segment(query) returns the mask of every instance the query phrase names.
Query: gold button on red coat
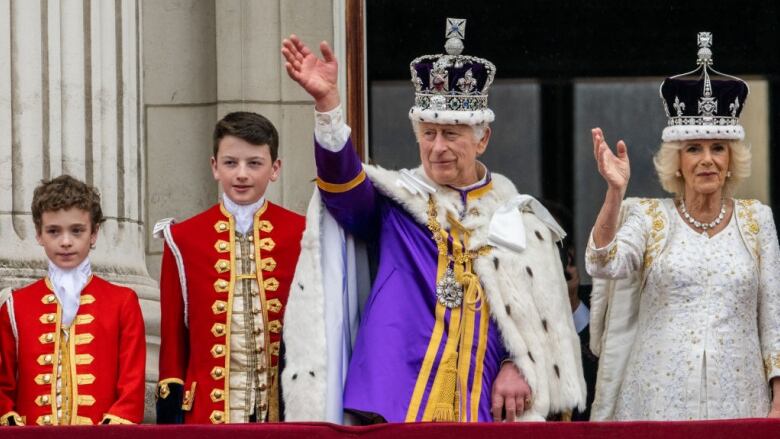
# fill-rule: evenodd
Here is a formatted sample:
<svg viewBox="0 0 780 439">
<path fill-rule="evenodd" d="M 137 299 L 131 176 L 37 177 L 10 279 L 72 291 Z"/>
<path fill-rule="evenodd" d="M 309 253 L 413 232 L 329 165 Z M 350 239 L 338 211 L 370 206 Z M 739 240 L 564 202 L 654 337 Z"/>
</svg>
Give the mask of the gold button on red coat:
<svg viewBox="0 0 780 439">
<path fill-rule="evenodd" d="M 223 324 L 219 323 L 215 323 L 212 327 L 211 331 L 213 335 L 217 337 L 222 337 L 220 336 L 224 335 L 225 330 L 225 326 Z"/>
</svg>

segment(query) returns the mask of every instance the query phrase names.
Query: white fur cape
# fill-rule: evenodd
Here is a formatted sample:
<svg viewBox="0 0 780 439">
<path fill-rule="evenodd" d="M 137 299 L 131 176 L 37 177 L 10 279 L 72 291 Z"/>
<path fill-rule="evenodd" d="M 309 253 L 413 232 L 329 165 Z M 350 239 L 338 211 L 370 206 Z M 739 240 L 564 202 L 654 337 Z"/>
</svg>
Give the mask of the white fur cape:
<svg viewBox="0 0 780 439">
<path fill-rule="evenodd" d="M 496 322 L 506 348 L 526 378 L 533 392 L 533 407 L 522 420 L 541 419 L 551 413 L 568 411 L 574 408 L 584 409 L 586 389 L 581 366 L 579 339 L 574 327 L 561 263 L 553 232 L 526 207 L 521 214 L 526 244 L 521 253 L 496 246 L 490 253 L 475 260 L 474 268 L 483 285 L 492 317 Z M 281 376 L 286 420 L 343 422 L 341 411 L 343 383 L 359 312 L 348 305 L 358 302 L 348 282 L 330 281 L 326 277 L 334 275 L 342 280 L 350 279 L 350 271 L 334 272 L 332 262 L 333 250 L 323 246 L 328 232 L 340 233 L 342 237 L 328 242 L 342 242 L 337 253 L 348 254 L 349 239 L 335 229 L 335 222 L 323 207 L 316 190 L 307 212 L 307 225 L 285 315 L 284 341 L 286 352 L 286 366 Z M 473 231 L 470 240 L 471 250 L 488 244 L 489 226 L 494 212 L 518 195 L 514 185 L 502 175 L 493 174 L 493 190 L 471 203 L 461 223 Z M 379 192 L 397 202 L 418 224 L 426 224 L 428 194 L 410 191 L 408 186 L 399 184 L 403 173 L 365 165 L 367 175 Z M 419 167 L 411 173 L 437 189 L 434 194 L 438 207 L 438 222 L 448 229 L 447 212 L 457 217 L 462 205 L 459 193 L 430 182 Z M 324 285 L 339 286 L 328 290 Z"/>
</svg>

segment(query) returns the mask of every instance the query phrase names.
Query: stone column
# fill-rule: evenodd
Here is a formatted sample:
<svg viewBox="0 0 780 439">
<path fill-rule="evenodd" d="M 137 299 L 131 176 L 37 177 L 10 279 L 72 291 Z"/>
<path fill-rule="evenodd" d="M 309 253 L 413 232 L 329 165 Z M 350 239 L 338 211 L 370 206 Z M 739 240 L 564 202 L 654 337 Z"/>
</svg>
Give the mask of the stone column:
<svg viewBox="0 0 780 439">
<path fill-rule="evenodd" d="M 0 0 L 0 170 L 0 272 L 0 286 L 19 286 L 46 275 L 45 254 L 37 244 L 30 209 L 33 189 L 41 180 L 67 173 L 96 186 L 101 191 L 103 211 L 107 218 L 91 256 L 94 271 L 107 280 L 132 287 L 139 296 L 144 314 L 150 351 L 155 352 L 159 342 L 159 295 L 156 282 L 149 276 L 145 263 L 145 236 L 148 232 L 143 213 L 145 188 L 142 108 L 141 99 L 140 5 L 138 0 Z M 149 355 L 147 373 L 147 412 L 156 371 L 156 355 Z"/>
</svg>

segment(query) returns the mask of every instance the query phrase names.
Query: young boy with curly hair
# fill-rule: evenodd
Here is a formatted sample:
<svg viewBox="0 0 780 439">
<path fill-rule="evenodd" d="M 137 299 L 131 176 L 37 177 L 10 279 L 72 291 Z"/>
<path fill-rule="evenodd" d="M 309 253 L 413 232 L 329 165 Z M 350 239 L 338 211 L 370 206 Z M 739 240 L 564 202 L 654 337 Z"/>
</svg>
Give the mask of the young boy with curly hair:
<svg viewBox="0 0 780 439">
<path fill-rule="evenodd" d="M 34 191 L 32 213 L 37 239 L 48 259 L 48 273 L 46 277 L 12 292 L 0 310 L 0 425 L 71 425 L 140 423 L 144 414 L 145 346 L 144 323 L 137 296 L 131 289 L 112 284 L 92 273 L 89 255 L 97 240 L 100 224 L 105 221 L 96 189 L 68 175 L 42 182 Z"/>
</svg>

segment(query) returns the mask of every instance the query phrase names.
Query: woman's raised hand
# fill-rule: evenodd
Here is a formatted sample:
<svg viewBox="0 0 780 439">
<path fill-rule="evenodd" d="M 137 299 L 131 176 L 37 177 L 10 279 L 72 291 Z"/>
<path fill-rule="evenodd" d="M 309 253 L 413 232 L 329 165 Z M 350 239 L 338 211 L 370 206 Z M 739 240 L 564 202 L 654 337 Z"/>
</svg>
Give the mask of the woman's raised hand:
<svg viewBox="0 0 780 439">
<path fill-rule="evenodd" d="M 610 189 L 620 190 L 621 194 L 625 192 L 630 176 L 630 164 L 626 144 L 622 140 L 617 143 L 617 155 L 614 154 L 606 142 L 602 131 L 599 127 L 592 129 L 592 136 L 594 148 L 594 155 L 597 162 L 599 172 L 607 183 Z"/>
</svg>

